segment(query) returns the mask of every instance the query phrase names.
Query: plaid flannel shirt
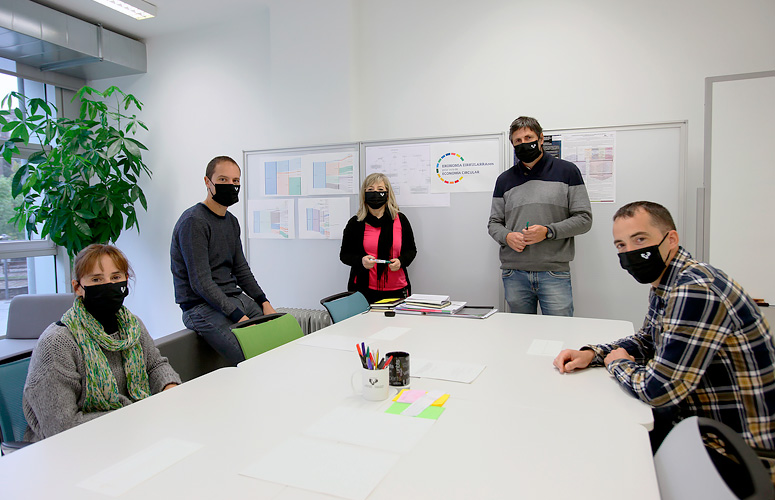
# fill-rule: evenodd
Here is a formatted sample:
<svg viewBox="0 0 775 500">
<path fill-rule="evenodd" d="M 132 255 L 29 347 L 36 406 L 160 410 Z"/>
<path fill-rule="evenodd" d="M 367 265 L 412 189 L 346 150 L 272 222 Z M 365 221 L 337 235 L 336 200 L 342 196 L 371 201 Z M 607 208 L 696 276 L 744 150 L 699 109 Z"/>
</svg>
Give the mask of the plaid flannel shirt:
<svg viewBox="0 0 775 500">
<path fill-rule="evenodd" d="M 769 331 L 769 325 L 759 309 L 738 283 L 710 265 L 693 260 L 688 252 L 680 247 L 676 257 L 671 260 L 658 286 L 650 291 L 648 312 L 642 327 L 635 335 L 607 344 L 584 346 L 596 352 L 593 364 L 602 364 L 607 353 L 619 347 L 624 348 L 636 361 L 624 359 L 611 362 L 606 368 L 624 387 L 641 400 L 655 407 L 677 406 L 679 418 L 697 415 L 721 421 L 739 433 L 749 445 L 775 450 L 775 345 Z"/>
</svg>

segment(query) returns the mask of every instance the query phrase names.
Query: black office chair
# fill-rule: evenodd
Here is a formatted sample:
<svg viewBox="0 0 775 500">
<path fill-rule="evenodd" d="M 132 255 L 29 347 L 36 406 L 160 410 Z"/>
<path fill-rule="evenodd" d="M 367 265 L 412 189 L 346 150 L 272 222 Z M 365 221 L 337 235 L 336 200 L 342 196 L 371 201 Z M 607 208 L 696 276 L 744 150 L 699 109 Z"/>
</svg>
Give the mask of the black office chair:
<svg viewBox="0 0 775 500">
<path fill-rule="evenodd" d="M 769 472 L 751 448 L 736 432 L 726 425 L 711 419 L 699 417 L 692 417 L 682 421 L 673 428 L 660 446 L 654 458 L 655 468 L 660 490 L 660 495 L 663 500 L 730 500 L 737 499 L 760 500 L 775 500 L 775 490 Z M 722 441 L 727 453 L 737 460 L 732 460 L 705 446 L 702 438 L 703 434 L 712 434 Z"/>
<path fill-rule="evenodd" d="M 8 363 L 0 364 L 0 454 L 5 455 L 29 444 L 22 441 L 27 425 L 22 406 L 22 397 L 30 360 L 30 357 Z"/>
</svg>

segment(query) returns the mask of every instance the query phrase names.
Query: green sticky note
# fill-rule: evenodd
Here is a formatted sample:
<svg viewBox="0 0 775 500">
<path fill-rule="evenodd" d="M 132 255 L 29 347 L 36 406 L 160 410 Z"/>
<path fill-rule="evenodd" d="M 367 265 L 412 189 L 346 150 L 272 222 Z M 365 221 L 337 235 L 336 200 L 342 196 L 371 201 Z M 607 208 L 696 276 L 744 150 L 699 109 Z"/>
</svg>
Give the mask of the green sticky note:
<svg viewBox="0 0 775 500">
<path fill-rule="evenodd" d="M 444 411 L 444 407 L 430 406 L 417 416 L 419 418 L 423 418 L 430 419 L 434 420 L 439 418 Z M 408 403 L 393 403 L 386 411 L 386 413 L 393 414 L 400 414 L 411 405 Z"/>
</svg>

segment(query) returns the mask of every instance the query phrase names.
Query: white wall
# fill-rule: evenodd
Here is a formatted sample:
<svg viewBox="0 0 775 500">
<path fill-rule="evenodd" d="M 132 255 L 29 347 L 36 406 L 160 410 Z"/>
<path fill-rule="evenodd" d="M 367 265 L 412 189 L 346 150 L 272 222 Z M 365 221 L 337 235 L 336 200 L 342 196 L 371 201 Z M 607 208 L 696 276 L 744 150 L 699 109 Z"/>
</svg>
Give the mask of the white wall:
<svg viewBox="0 0 775 500">
<path fill-rule="evenodd" d="M 98 86 L 116 83 L 146 103 L 144 117 L 149 127 L 147 162 L 154 172 L 153 181 L 144 183 L 150 211 L 140 217 L 141 235 L 127 233 L 118 243 L 128 254 L 138 276 L 136 292 L 128 303 L 158 336 L 181 327 L 180 313 L 173 300 L 168 251 L 171 229 L 182 210 L 203 198 L 202 171 L 210 157 L 225 153 L 241 161 L 243 150 L 352 141 L 493 132 L 503 130 L 519 114 L 535 115 L 546 128 L 620 125 L 677 120 L 689 120 L 689 172 L 686 197 L 688 226 L 681 236 L 691 251 L 694 247 L 695 189 L 701 185 L 704 77 L 767 70 L 775 67 L 775 33 L 769 25 L 775 14 L 772 0 L 744 0 L 733 5 L 719 0 L 658 0 L 648 3 L 607 0 L 569 1 L 480 0 L 474 3 L 436 0 L 327 0 L 280 0 L 227 22 L 147 41 L 149 62 L 147 75 L 94 83 Z M 292 297 L 292 289 L 304 283 L 266 283 L 257 277 L 269 296 Z M 613 246 L 610 255 L 600 255 L 617 266 Z M 293 265 L 276 255 L 274 265 Z M 241 203 L 231 210 L 242 219 Z M 293 306 L 292 299 L 274 305 Z"/>
</svg>

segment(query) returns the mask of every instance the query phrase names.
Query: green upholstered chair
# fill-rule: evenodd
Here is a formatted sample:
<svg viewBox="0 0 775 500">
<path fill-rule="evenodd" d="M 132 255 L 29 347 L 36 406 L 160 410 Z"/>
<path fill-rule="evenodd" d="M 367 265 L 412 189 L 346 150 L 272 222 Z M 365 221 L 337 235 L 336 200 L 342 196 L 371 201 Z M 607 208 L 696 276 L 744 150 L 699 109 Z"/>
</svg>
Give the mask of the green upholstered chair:
<svg viewBox="0 0 775 500">
<path fill-rule="evenodd" d="M 340 293 L 324 298 L 320 302 L 326 309 L 331 317 L 332 323 L 336 323 L 361 313 L 366 312 L 370 309 L 370 305 L 364 295 L 360 292 L 346 292 Z"/>
<path fill-rule="evenodd" d="M 0 453 L 6 454 L 27 444 L 22 442 L 23 436 L 27 427 L 27 423 L 23 413 L 22 404 L 23 389 L 26 381 L 30 359 L 28 357 L 23 359 L 7 363 L 0 364 Z"/>
<path fill-rule="evenodd" d="M 233 326 L 232 330 L 239 342 L 246 360 L 278 347 L 303 336 L 302 330 L 298 322 L 292 315 L 284 313 L 276 313 L 262 316 Z"/>
</svg>

